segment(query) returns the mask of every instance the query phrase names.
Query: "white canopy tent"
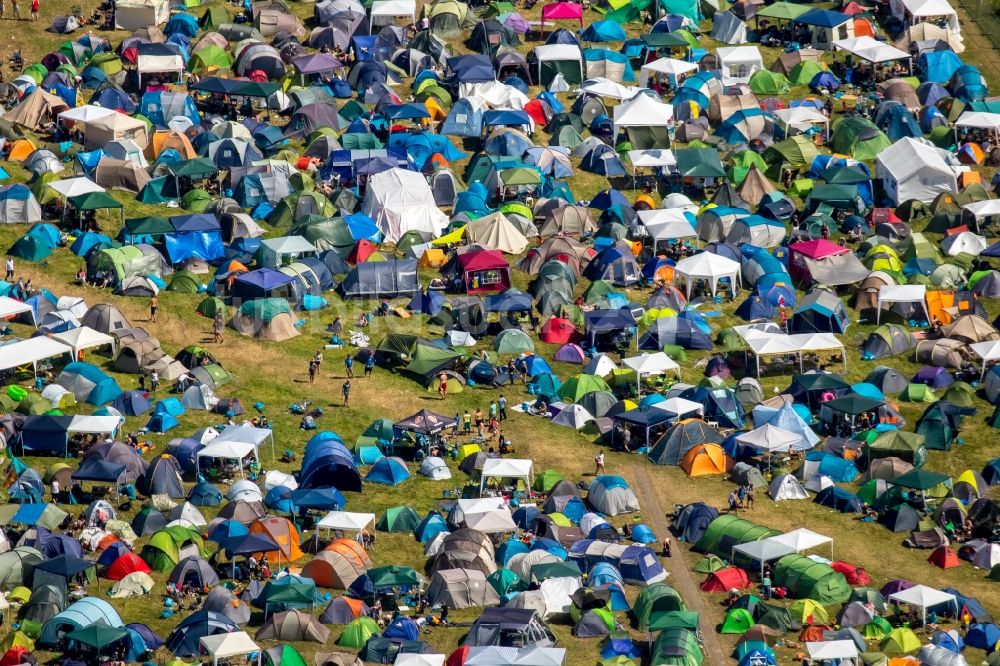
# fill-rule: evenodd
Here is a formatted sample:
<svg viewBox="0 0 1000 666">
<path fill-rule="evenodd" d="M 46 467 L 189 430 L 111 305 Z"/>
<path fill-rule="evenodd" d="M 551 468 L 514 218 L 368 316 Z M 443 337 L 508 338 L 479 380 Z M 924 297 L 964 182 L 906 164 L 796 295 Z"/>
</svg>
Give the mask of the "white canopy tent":
<svg viewBox="0 0 1000 666">
<path fill-rule="evenodd" d="M 581 91 L 598 96 L 621 101 L 630 99 L 640 92 L 640 88 L 626 86 L 601 76 L 586 80 L 580 86 Z"/>
<path fill-rule="evenodd" d="M 465 666 L 562 666 L 565 662 L 566 648 L 538 647 L 528 647 L 474 646 L 469 648 L 465 662 Z"/>
<path fill-rule="evenodd" d="M 85 123 L 96 120 L 103 117 L 115 114 L 115 110 L 93 104 L 88 104 L 69 109 L 58 114 L 57 119 L 65 124 L 81 123 Z"/>
<path fill-rule="evenodd" d="M 698 64 L 672 58 L 662 57 L 652 62 L 641 65 L 638 81 L 639 87 L 647 87 L 649 79 L 651 74 L 663 74 L 669 77 L 672 87 L 676 88 L 678 84 L 677 77 L 698 70 Z"/>
<path fill-rule="evenodd" d="M 675 415 L 677 419 L 681 419 L 690 414 L 704 415 L 704 404 L 678 397 L 672 397 L 652 405 L 652 409 L 659 409 Z"/>
<path fill-rule="evenodd" d="M 834 41 L 835 48 L 849 53 L 856 57 L 874 64 L 902 60 L 911 61 L 911 54 L 885 42 L 881 42 L 868 35 L 841 40 Z"/>
<path fill-rule="evenodd" d="M 404 653 L 400 652 L 397 656 L 394 662 L 394 666 L 443 666 L 446 656 L 443 654 L 424 654 Z"/>
<path fill-rule="evenodd" d="M 826 544 L 830 544 L 830 557 L 833 558 L 833 538 L 817 533 L 805 528 L 800 528 L 781 535 L 769 538 L 768 540 L 785 545 L 793 549 L 794 552 L 801 553 L 818 547 Z"/>
<path fill-rule="evenodd" d="M 0 318 L 5 320 L 10 317 L 25 313 L 30 313 L 32 324 L 37 328 L 38 323 L 35 319 L 34 311 L 30 305 L 7 296 L 0 296 Z"/>
<path fill-rule="evenodd" d="M 376 0 L 372 5 L 369 11 L 369 17 L 370 29 L 374 26 L 392 25 L 397 18 L 405 18 L 411 23 L 415 23 L 416 9 L 416 0 Z"/>
<path fill-rule="evenodd" d="M 764 69 L 763 58 L 757 46 L 736 46 L 732 47 L 721 47 L 716 50 L 720 66 L 720 76 L 724 86 L 748 83 L 753 74 Z"/>
<path fill-rule="evenodd" d="M 861 662 L 857 646 L 852 640 L 834 640 L 830 641 L 805 642 L 809 664 L 835 664 L 842 666 L 849 664 L 857 665 Z"/>
<path fill-rule="evenodd" d="M 117 343 L 113 336 L 105 334 L 86 326 L 80 327 L 52 335 L 53 338 L 67 345 L 72 349 L 73 357 L 79 359 L 81 350 L 110 345 L 112 358 L 115 356 Z"/>
<path fill-rule="evenodd" d="M 889 601 L 906 604 L 912 607 L 920 608 L 922 612 L 923 624 L 926 625 L 927 608 L 947 603 L 957 604 L 956 595 L 919 584 L 912 587 L 889 595 Z"/>
<path fill-rule="evenodd" d="M 876 323 L 879 323 L 883 303 L 893 304 L 898 303 L 919 303 L 924 312 L 927 322 L 931 321 L 926 305 L 926 285 L 887 285 L 879 288 L 877 308 L 877 318 Z"/>
<path fill-rule="evenodd" d="M 213 440 L 213 443 L 218 442 L 228 442 L 247 443 L 252 445 L 256 451 L 261 444 L 270 439 L 272 451 L 272 460 L 275 454 L 273 433 L 272 429 L 258 428 L 246 423 L 238 426 L 225 428 L 218 437 Z"/>
<path fill-rule="evenodd" d="M 481 472 L 480 492 L 484 489 L 488 479 L 511 479 L 524 480 L 529 487 L 533 481 L 533 461 L 529 459 L 489 458 L 484 462 Z"/>
<path fill-rule="evenodd" d="M 741 280 L 741 267 L 740 263 L 722 256 L 706 252 L 702 252 L 680 260 L 674 268 L 675 275 L 684 278 L 686 289 L 686 296 L 690 299 L 693 284 L 698 280 L 704 280 L 710 283 L 711 293 L 714 297 L 717 293 L 719 281 L 724 278 L 729 278 L 734 297 Z"/>
<path fill-rule="evenodd" d="M 955 128 L 970 128 L 1000 130 L 1000 113 L 973 111 L 964 111 L 954 123 Z"/>
<path fill-rule="evenodd" d="M 905 21 L 909 26 L 926 21 L 932 23 L 927 19 L 942 18 L 947 22 L 948 29 L 957 35 L 961 33 L 961 28 L 957 13 L 947 0 L 890 0 L 890 8 L 894 17 Z"/>
<path fill-rule="evenodd" d="M 140 75 L 149 74 L 156 74 L 160 75 L 169 74 L 175 75 L 179 79 L 185 68 L 183 56 L 179 54 L 156 54 L 158 55 L 138 53 L 137 62 L 137 70 Z M 94 145 L 93 141 L 88 141 L 87 145 Z M 103 120 L 111 119 L 110 115 Z"/>
<path fill-rule="evenodd" d="M 973 343 L 967 346 L 983 361 L 983 365 L 981 375 L 981 382 L 984 377 L 987 367 L 990 362 L 1000 361 L 1000 341 L 987 341 L 983 342 Z"/>
<path fill-rule="evenodd" d="M 659 101 L 646 94 L 640 94 L 634 96 L 626 102 L 615 107 L 613 114 L 614 131 L 616 135 L 620 130 L 630 127 L 665 127 L 673 118 L 673 106 Z"/>
<path fill-rule="evenodd" d="M 14 342 L 0 346 L 0 371 L 30 365 L 36 375 L 39 361 L 45 360 L 72 353 L 72 349 L 63 343 L 48 337 L 42 336 Z"/>
<path fill-rule="evenodd" d="M 638 218 L 648 235 L 656 242 L 663 242 L 685 238 L 697 238 L 697 231 L 681 209 L 653 209 L 637 211 Z"/>
<path fill-rule="evenodd" d="M 767 423 L 754 429 L 736 436 L 736 441 L 742 445 L 763 451 L 767 453 L 784 452 L 801 443 L 802 437 L 798 434 Z"/>
<path fill-rule="evenodd" d="M 676 165 L 676 159 L 671 150 L 667 149 L 644 149 L 640 150 L 630 150 L 627 154 L 633 170 L 633 186 L 636 182 L 636 171 L 641 168 L 646 169 L 667 169 Z"/>
<path fill-rule="evenodd" d="M 842 354 L 845 371 L 847 367 L 846 351 L 844 345 L 833 333 L 811 333 L 788 335 L 781 332 L 776 325 L 772 327 L 761 328 L 751 325 L 733 327 L 747 345 L 750 353 L 754 354 L 756 362 L 757 376 L 760 377 L 760 358 L 768 356 L 796 356 L 799 362 L 800 372 L 804 372 L 803 354 L 811 352 L 838 351 Z"/>
<path fill-rule="evenodd" d="M 78 415 L 73 417 L 67 429 L 67 433 L 96 434 L 104 434 L 115 435 L 122 424 L 122 417 L 112 416 Z"/>
<path fill-rule="evenodd" d="M 982 221 L 991 218 L 1000 219 L 1000 199 L 991 199 L 987 200 L 974 202 L 962 206 L 963 209 L 973 216 L 976 230 L 979 231 L 980 227 Z"/>
<path fill-rule="evenodd" d="M 355 532 L 356 536 L 360 536 L 361 532 L 371 526 L 374 528 L 374 524 L 376 516 L 374 513 L 366 513 L 339 511 L 330 511 L 321 520 L 316 523 L 317 530 L 337 531 L 345 533 L 348 532 Z"/>
<path fill-rule="evenodd" d="M 49 182 L 47 187 L 57 193 L 63 201 L 69 198 L 85 194 L 101 192 L 106 192 L 105 188 L 97 184 L 85 176 L 80 176 Z"/>
<path fill-rule="evenodd" d="M 244 630 L 200 637 L 200 645 L 211 658 L 213 666 L 217 666 L 220 659 L 228 660 L 234 657 L 240 657 L 256 653 L 257 655 L 256 663 L 261 664 L 261 649 Z"/>
<path fill-rule="evenodd" d="M 661 375 L 669 372 L 676 373 L 678 379 L 681 379 L 681 369 L 679 364 L 668 356 L 663 351 L 652 353 L 644 353 L 638 356 L 623 359 L 621 363 L 636 372 L 637 378 L 637 387 L 641 386 L 641 381 L 643 376 Z"/>
<path fill-rule="evenodd" d="M 829 135 L 829 118 L 811 106 L 800 106 L 783 109 L 777 109 L 771 113 L 775 118 L 775 124 L 784 131 L 785 136 L 789 137 L 806 132 L 818 125 L 825 129 L 825 135 Z"/>
<path fill-rule="evenodd" d="M 198 469 L 201 470 L 201 462 L 203 458 L 227 460 L 234 460 L 238 463 L 236 467 L 241 478 L 245 479 L 245 463 L 252 453 L 255 460 L 260 461 L 257 446 L 246 442 L 220 442 L 218 438 L 207 445 L 197 453 Z"/>
<path fill-rule="evenodd" d="M 739 553 L 753 562 L 759 563 L 761 576 L 763 576 L 764 567 L 769 562 L 774 561 L 796 552 L 788 546 L 765 539 L 736 545 L 733 547 L 731 560 L 735 560 L 736 553 Z"/>
</svg>

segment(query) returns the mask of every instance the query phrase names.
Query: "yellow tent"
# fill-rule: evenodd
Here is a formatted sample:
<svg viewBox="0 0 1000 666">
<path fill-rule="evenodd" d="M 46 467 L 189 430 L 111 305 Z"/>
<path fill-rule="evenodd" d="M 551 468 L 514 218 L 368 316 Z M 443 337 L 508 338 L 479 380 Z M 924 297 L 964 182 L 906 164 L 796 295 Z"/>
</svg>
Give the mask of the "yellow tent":
<svg viewBox="0 0 1000 666">
<path fill-rule="evenodd" d="M 469 443 L 459 446 L 458 453 L 457 461 L 460 462 L 470 455 L 473 455 L 481 451 L 479 445 L 474 443 Z"/>
<path fill-rule="evenodd" d="M 418 262 L 418 268 L 439 268 L 444 265 L 446 259 L 446 255 L 441 249 L 435 248 L 428 248 L 421 256 Z"/>
<path fill-rule="evenodd" d="M 432 241 L 432 245 L 451 245 L 460 243 L 464 236 L 466 227 L 464 224 L 463 226 Z"/>
</svg>

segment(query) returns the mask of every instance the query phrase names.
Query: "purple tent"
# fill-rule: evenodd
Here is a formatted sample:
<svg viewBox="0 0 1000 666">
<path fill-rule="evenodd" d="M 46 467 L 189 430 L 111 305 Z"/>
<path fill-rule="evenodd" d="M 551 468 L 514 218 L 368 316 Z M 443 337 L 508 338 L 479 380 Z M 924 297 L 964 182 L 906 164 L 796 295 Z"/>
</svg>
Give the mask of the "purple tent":
<svg viewBox="0 0 1000 666">
<path fill-rule="evenodd" d="M 914 586 L 911 582 L 901 579 L 897 579 L 891 581 L 882 587 L 880 591 L 883 597 L 887 598 L 891 595 L 908 589 Z"/>
<path fill-rule="evenodd" d="M 292 59 L 292 63 L 299 72 L 303 75 L 318 74 L 335 70 L 344 66 L 339 60 L 330 54 L 322 52 L 300 56 Z"/>
<path fill-rule="evenodd" d="M 554 360 L 569 363 L 582 364 L 586 361 L 586 356 L 584 351 L 578 344 L 568 343 L 561 346 L 555 353 Z"/>
<path fill-rule="evenodd" d="M 506 15 L 506 17 L 502 17 L 501 24 L 519 34 L 526 34 L 531 28 L 530 22 L 517 12 L 513 12 Z"/>
<path fill-rule="evenodd" d="M 297 279 L 273 269 L 263 268 L 240 275 L 234 279 L 231 294 L 234 299 L 251 300 L 258 298 L 283 295 L 285 291 L 290 293 L 291 289 L 290 285 Z"/>
<path fill-rule="evenodd" d="M 939 367 L 922 367 L 912 379 L 912 383 L 924 384 L 932 388 L 945 388 L 951 385 L 954 381 L 947 369 Z"/>
<path fill-rule="evenodd" d="M 195 232 L 218 231 L 222 228 L 219 222 L 215 215 L 206 213 L 199 213 L 197 214 L 183 215 L 171 217 L 169 220 L 175 232 Z"/>
</svg>

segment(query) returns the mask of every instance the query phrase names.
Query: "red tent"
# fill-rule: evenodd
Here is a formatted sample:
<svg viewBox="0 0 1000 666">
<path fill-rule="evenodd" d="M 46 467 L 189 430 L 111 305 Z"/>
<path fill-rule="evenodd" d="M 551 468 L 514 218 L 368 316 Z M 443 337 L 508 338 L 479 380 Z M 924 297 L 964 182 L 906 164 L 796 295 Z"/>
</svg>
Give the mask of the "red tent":
<svg viewBox="0 0 1000 666">
<path fill-rule="evenodd" d="M 125 553 L 117 558 L 105 571 L 105 577 L 110 580 L 117 581 L 132 573 L 137 572 L 151 573 L 151 569 L 144 560 L 134 553 Z"/>
<path fill-rule="evenodd" d="M 481 250 L 477 251 L 469 251 L 459 255 L 458 260 L 463 276 L 463 280 L 467 293 L 478 293 L 492 291 L 504 291 L 510 287 L 510 267 L 502 252 L 495 250 Z"/>
<path fill-rule="evenodd" d="M 0 660 L 0 666 L 17 666 L 26 662 L 23 657 L 30 655 L 30 650 L 22 646 L 14 646 L 7 651 Z"/>
<path fill-rule="evenodd" d="M 871 580 L 865 569 L 854 565 L 844 561 L 833 561 L 830 565 L 833 570 L 843 575 L 850 586 L 866 586 L 870 584 Z"/>
<path fill-rule="evenodd" d="M 469 647 L 465 645 L 459 647 L 449 655 L 446 662 L 446 666 L 463 666 L 468 657 Z"/>
<path fill-rule="evenodd" d="M 547 125 L 551 118 L 551 112 L 546 103 L 538 99 L 532 99 L 525 105 L 523 110 L 527 113 L 538 126 L 543 126 Z"/>
<path fill-rule="evenodd" d="M 960 565 L 960 561 L 956 553 L 950 547 L 942 545 L 934 549 L 928 558 L 928 562 L 943 569 L 957 567 Z"/>
<path fill-rule="evenodd" d="M 539 336 L 542 341 L 551 344 L 565 344 L 571 342 L 578 342 L 582 337 L 575 327 L 569 320 L 553 316 L 542 325 Z"/>
<path fill-rule="evenodd" d="M 551 22 L 557 20 L 575 20 L 579 21 L 581 27 L 583 27 L 583 10 L 582 5 L 574 2 L 556 2 L 545 5 L 542 9 L 541 16 L 541 29 L 543 33 L 546 21 Z"/>
<path fill-rule="evenodd" d="M 705 581 L 701 584 L 700 589 L 705 592 L 726 592 L 731 589 L 736 589 L 740 590 L 750 588 L 750 583 L 747 574 L 743 569 L 735 567 L 726 567 L 708 575 Z"/>
<path fill-rule="evenodd" d="M 371 255 L 377 251 L 377 247 L 370 241 L 366 239 L 362 239 L 357 242 L 355 247 L 348 256 L 347 261 L 353 264 L 357 264 L 362 263 L 368 259 Z"/>
</svg>

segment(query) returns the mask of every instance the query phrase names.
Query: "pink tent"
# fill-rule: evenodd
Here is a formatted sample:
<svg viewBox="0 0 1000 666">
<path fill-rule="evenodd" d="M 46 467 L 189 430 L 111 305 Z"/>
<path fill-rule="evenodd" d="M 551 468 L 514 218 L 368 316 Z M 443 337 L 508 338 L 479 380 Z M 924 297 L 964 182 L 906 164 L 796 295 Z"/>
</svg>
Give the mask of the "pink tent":
<svg viewBox="0 0 1000 666">
<path fill-rule="evenodd" d="M 556 2 L 545 5 L 542 9 L 541 18 L 541 29 L 544 31 L 545 22 L 559 20 L 575 20 L 579 21 L 581 27 L 583 27 L 583 6 L 574 2 Z"/>
</svg>

